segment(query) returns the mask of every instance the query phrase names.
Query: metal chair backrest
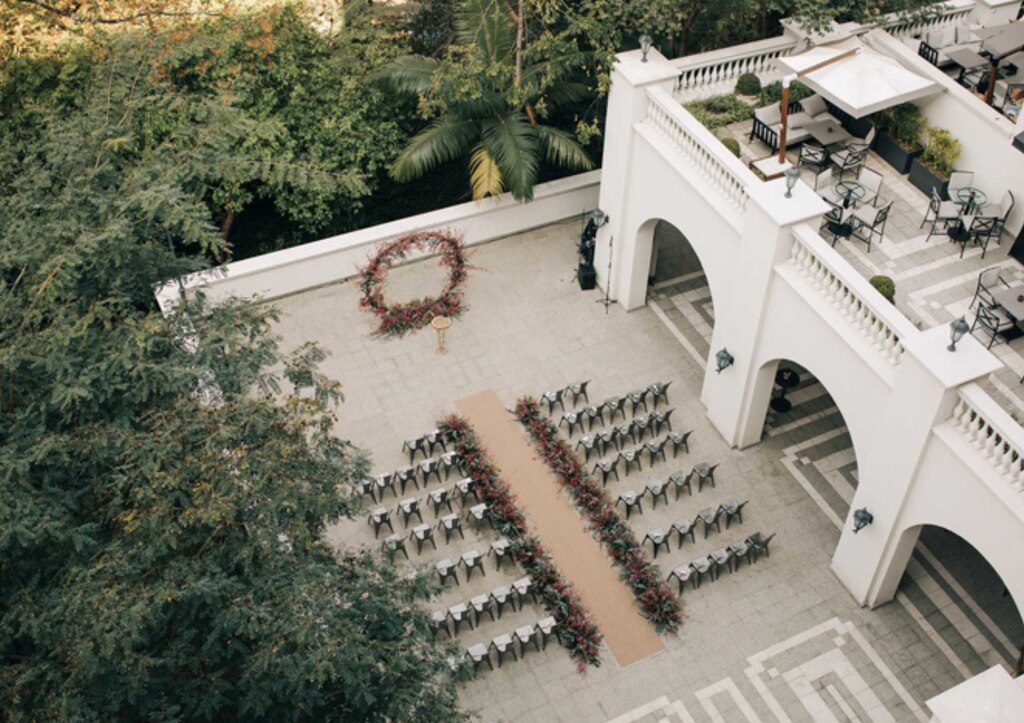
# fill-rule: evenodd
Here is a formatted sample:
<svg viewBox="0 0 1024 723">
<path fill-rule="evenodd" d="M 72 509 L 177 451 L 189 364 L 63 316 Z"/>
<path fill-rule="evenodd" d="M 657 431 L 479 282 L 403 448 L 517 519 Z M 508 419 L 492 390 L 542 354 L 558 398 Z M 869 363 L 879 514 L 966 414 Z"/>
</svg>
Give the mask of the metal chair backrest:
<svg viewBox="0 0 1024 723">
<path fill-rule="evenodd" d="M 957 189 L 972 185 L 974 173 L 967 171 L 953 171 L 950 175 L 948 186 L 948 190 L 951 196 Z"/>
<path fill-rule="evenodd" d="M 1008 190 L 1007 191 L 1000 204 L 1000 210 L 999 215 L 1004 223 L 1008 217 L 1015 203 L 1015 199 L 1012 191 Z"/>
<path fill-rule="evenodd" d="M 874 229 L 880 226 L 884 226 L 893 203 L 891 200 L 890 202 L 877 211 L 872 227 Z"/>
<path fill-rule="evenodd" d="M 858 173 L 858 181 L 869 191 L 872 196 L 877 195 L 881 187 L 883 179 L 881 174 L 872 169 L 862 166 Z"/>
</svg>

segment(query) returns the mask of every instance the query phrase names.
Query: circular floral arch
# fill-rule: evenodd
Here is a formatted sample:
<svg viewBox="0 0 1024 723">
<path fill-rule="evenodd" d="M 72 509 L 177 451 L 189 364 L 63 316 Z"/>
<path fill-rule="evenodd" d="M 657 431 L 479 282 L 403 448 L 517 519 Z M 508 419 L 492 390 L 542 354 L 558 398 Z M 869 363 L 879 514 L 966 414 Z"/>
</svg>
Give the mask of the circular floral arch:
<svg viewBox="0 0 1024 723">
<path fill-rule="evenodd" d="M 359 271 L 359 280 L 361 292 L 360 307 L 369 310 L 380 319 L 376 334 L 402 336 L 427 325 L 436 316 L 457 317 L 464 311 L 462 285 L 466 279 L 468 266 L 464 244 L 460 236 L 447 231 L 417 231 L 384 243 L 377 249 L 366 267 Z M 440 296 L 418 299 L 402 304 L 388 304 L 384 297 L 387 276 L 392 266 L 403 261 L 413 252 L 438 255 L 440 265 L 448 269 L 448 281 Z"/>
</svg>

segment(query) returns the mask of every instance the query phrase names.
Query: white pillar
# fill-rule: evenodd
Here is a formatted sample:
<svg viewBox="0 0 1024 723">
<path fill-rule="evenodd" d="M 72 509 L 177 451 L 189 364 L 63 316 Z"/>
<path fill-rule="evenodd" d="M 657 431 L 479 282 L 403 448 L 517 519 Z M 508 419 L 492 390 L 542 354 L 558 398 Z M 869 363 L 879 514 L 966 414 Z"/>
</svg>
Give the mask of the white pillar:
<svg viewBox="0 0 1024 723">
<path fill-rule="evenodd" d="M 757 366 L 751 363 L 756 356 L 775 265 L 788 258 L 792 243 L 792 229 L 795 224 L 818 218 L 829 208 L 806 184 L 797 182 L 790 198 L 785 198 L 786 184 L 782 178 L 748 187 L 749 200 L 746 205 L 741 236 L 725 293 L 715 298 L 715 320 L 708 368 L 705 373 L 702 397 L 709 419 L 726 441 L 733 446 L 746 446 L 759 441 L 767 396 L 758 404 L 753 401 L 765 393 L 763 380 L 759 383 Z M 720 373 L 716 373 L 715 354 L 724 347 L 735 359 L 733 365 Z M 757 420 L 749 419 L 754 408 L 761 417 Z"/>
<path fill-rule="evenodd" d="M 605 290 L 610 282 L 610 298 L 620 300 L 622 288 L 631 269 L 634 239 L 626 238 L 626 218 L 633 173 L 638 171 L 633 166 L 635 135 L 632 127 L 646 118 L 647 110 L 646 89 L 657 85 L 672 87 L 679 71 L 659 52 L 652 47 L 644 64 L 640 50 L 620 53 L 611 74 L 611 86 L 607 106 L 599 206 L 609 217 L 609 223 L 599 231 L 595 251 L 595 264 L 598 286 Z M 609 243 L 612 239 L 612 271 L 610 281 L 608 277 Z"/>
<path fill-rule="evenodd" d="M 939 326 L 904 340 L 905 353 L 897 370 L 892 392 L 878 414 L 876 436 L 858 459 L 858 486 L 832 562 L 833 571 L 860 604 L 874 607 L 892 599 L 916 540 L 901 536 L 900 516 L 911 490 L 934 427 L 949 418 L 958 397 L 957 388 L 996 371 L 1002 364 L 970 334 L 961 339 L 955 352 L 949 352 L 950 334 L 948 326 Z M 858 533 L 853 532 L 853 511 L 865 508 L 873 517 L 873 522 Z"/>
</svg>

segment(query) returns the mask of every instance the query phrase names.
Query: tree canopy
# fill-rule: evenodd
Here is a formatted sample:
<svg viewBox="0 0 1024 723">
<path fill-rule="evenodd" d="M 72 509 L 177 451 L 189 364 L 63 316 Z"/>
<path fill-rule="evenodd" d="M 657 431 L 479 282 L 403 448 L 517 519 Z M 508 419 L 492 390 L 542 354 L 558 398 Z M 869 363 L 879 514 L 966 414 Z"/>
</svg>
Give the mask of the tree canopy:
<svg viewBox="0 0 1024 723">
<path fill-rule="evenodd" d="M 207 305 L 197 298 L 166 317 L 155 307 L 153 284 L 204 266 L 226 250 L 219 217 L 233 190 L 277 184 L 290 193 L 315 195 L 337 171 L 307 154 L 273 108 L 276 95 L 256 93 L 241 80 L 259 71 L 254 67 L 224 79 L 196 68 L 222 44 L 200 52 L 196 35 L 143 37 L 128 33 L 85 47 L 69 46 L 55 56 L 14 60 L 0 89 L 0 458 L 0 705 L 9 719 L 110 720 L 460 720 L 445 647 L 435 642 L 420 600 L 429 588 L 423 578 L 407 579 L 386 562 L 357 549 L 335 552 L 323 542 L 324 526 L 359 511 L 344 482 L 368 471 L 366 455 L 332 434 L 342 390 L 316 370 L 323 353 L 312 346 L 282 351 L 272 333 L 273 309 L 250 303 Z M 279 55 L 267 55 L 264 34 L 251 29 L 243 42 L 261 62 L 241 56 L 230 60 L 272 72 L 288 65 Z M 263 22 L 285 22 L 283 14 L 271 14 Z"/>
</svg>

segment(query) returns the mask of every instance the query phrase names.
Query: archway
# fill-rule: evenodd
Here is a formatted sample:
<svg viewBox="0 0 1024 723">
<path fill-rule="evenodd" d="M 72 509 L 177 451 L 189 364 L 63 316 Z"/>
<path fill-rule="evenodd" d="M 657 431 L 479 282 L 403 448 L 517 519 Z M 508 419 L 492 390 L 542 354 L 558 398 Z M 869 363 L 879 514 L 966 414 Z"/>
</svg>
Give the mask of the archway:
<svg viewBox="0 0 1024 723">
<path fill-rule="evenodd" d="M 967 540 L 945 527 L 927 524 L 913 527 L 904 532 L 904 540 L 917 540 L 898 585 L 897 594 L 903 596 L 905 605 L 916 610 L 928 634 L 959 669 L 975 674 L 998 663 L 1009 669 L 1015 664 L 1024 644 L 1024 621 L 1019 603 L 1024 601 L 1015 601 L 1003 578 L 986 557 Z"/>
<path fill-rule="evenodd" d="M 839 530 L 846 520 L 858 482 L 857 456 L 853 437 L 840 408 L 826 386 L 808 369 L 792 360 L 782 359 L 766 363 L 758 372 L 757 398 L 752 405 L 760 425 L 760 437 L 762 444 L 775 451 L 782 463 L 823 514 Z"/>
<path fill-rule="evenodd" d="M 703 366 L 709 354 L 714 321 L 714 307 L 710 283 L 697 253 L 687 237 L 674 225 L 662 219 L 651 219 L 638 230 L 638 246 L 644 240 L 649 247 L 649 261 L 646 265 L 647 275 L 647 302 L 654 305 L 663 315 L 696 362 Z"/>
</svg>

